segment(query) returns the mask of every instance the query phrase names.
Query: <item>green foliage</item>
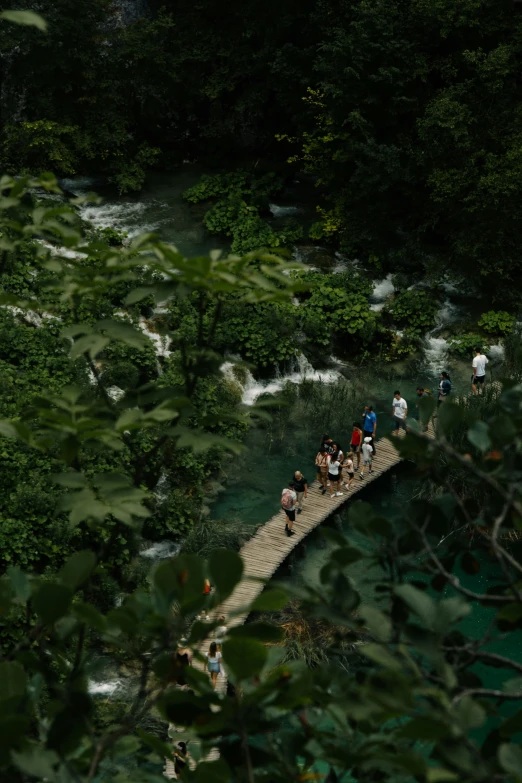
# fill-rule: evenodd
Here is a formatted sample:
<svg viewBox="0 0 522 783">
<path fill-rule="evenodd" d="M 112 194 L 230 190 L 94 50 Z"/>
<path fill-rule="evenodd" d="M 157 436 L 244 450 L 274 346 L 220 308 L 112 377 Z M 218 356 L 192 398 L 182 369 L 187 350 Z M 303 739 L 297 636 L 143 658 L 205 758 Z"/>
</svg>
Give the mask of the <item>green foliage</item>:
<svg viewBox="0 0 522 783">
<path fill-rule="evenodd" d="M 467 333 L 449 337 L 448 343 L 450 352 L 458 356 L 465 357 L 469 357 L 474 356 L 474 352 L 476 348 L 480 348 L 483 353 L 487 353 L 491 347 L 488 344 L 484 342 L 484 338 L 479 335 L 471 333 Z"/>
<path fill-rule="evenodd" d="M 217 200 L 226 198 L 235 199 L 244 199 L 259 209 L 265 206 L 270 196 L 282 189 L 283 181 L 272 171 L 259 176 L 250 170 L 240 170 L 213 175 L 203 175 L 198 183 L 185 191 L 183 195 L 185 199 L 193 203 L 197 203 L 209 200 Z"/>
<path fill-rule="evenodd" d="M 386 308 L 396 326 L 406 328 L 411 336 L 421 337 L 435 324 L 435 316 L 438 310 L 438 303 L 424 291 L 408 290 L 399 293 L 395 295 L 392 301 Z"/>
<path fill-rule="evenodd" d="M 88 146 L 84 135 L 78 126 L 68 125 L 49 120 L 38 120 L 34 122 L 23 122 L 15 126 L 9 125 L 4 128 L 4 138 L 0 152 L 0 159 L 7 170 L 14 171 L 26 170 L 34 174 L 43 171 L 53 170 L 62 175 L 70 175 L 76 173 L 82 153 L 88 155 Z"/>
<path fill-rule="evenodd" d="M 371 340 L 376 328 L 376 315 L 370 310 L 368 298 L 371 288 L 369 282 L 360 276 L 347 273 L 323 275 L 315 272 L 308 272 L 299 275 L 299 279 L 312 287 L 311 294 L 307 295 L 299 309 L 299 318 L 300 324 L 309 340 L 326 346 L 334 336 L 340 338 L 346 335 L 354 336 L 365 342 Z M 351 346 L 353 353 L 357 352 L 356 344 Z"/>
<path fill-rule="evenodd" d="M 184 192 L 184 197 L 194 203 L 214 199 L 218 199 L 213 207 L 205 214 L 204 222 L 209 231 L 227 236 L 232 238 L 231 250 L 241 254 L 263 247 L 273 249 L 286 247 L 295 243 L 303 234 L 302 226 L 293 220 L 288 220 L 280 230 L 275 230 L 259 215 L 259 210 L 267 208 L 269 195 L 281 189 L 282 181 L 272 172 L 257 177 L 255 173 L 241 170 L 237 172 L 202 177 L 200 183 Z"/>
<path fill-rule="evenodd" d="M 297 327 L 296 307 L 290 303 L 263 303 L 252 306 L 244 306 L 232 300 L 224 305 L 223 319 L 218 328 L 216 336 L 218 346 L 228 346 L 237 351 L 247 360 L 261 367 L 267 367 L 292 358 L 296 351 L 295 335 Z"/>
<path fill-rule="evenodd" d="M 487 311 L 489 312 L 483 313 L 478 323 L 478 326 L 488 333 L 496 335 L 505 335 L 512 331 L 515 321 L 514 316 L 505 311 Z"/>
</svg>

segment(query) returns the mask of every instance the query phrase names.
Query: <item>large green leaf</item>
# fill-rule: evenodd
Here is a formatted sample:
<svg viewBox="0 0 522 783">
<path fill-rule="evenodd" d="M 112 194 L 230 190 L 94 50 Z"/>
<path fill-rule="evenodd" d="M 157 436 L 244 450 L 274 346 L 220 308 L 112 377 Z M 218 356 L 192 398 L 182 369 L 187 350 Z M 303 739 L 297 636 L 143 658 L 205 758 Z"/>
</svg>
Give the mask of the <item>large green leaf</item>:
<svg viewBox="0 0 522 783">
<path fill-rule="evenodd" d="M 69 587 L 73 590 L 77 589 L 82 583 L 86 581 L 96 564 L 96 557 L 93 552 L 87 550 L 83 550 L 72 555 L 62 568 L 59 574 L 60 581 Z"/>
<path fill-rule="evenodd" d="M 0 662 L 0 702 L 7 702 L 16 701 L 20 699 L 24 693 L 27 683 L 27 678 L 24 669 L 17 662 Z"/>
<path fill-rule="evenodd" d="M 47 29 L 47 23 L 40 15 L 32 11 L 24 10 L 7 10 L 0 13 L 0 18 L 7 20 L 20 25 L 33 26 L 45 32 Z"/>
<path fill-rule="evenodd" d="M 7 570 L 7 574 L 19 602 L 24 603 L 27 601 L 30 596 L 31 592 L 30 582 L 28 576 L 17 566 L 12 566 Z"/>
<path fill-rule="evenodd" d="M 475 421 L 468 431 L 467 436 L 470 443 L 482 452 L 486 452 L 492 445 L 491 439 L 489 433 L 489 427 L 484 421 Z"/>
<path fill-rule="evenodd" d="M 236 681 L 241 681 L 252 677 L 260 673 L 267 659 L 267 650 L 265 646 L 255 640 L 247 638 L 233 638 L 224 642 L 223 647 L 223 656 L 226 667 L 233 675 Z"/>
<path fill-rule="evenodd" d="M 512 775 L 517 783 L 522 780 L 522 748 L 513 744 L 503 743 L 499 748 L 498 753 L 498 757 L 501 767 L 507 772 Z"/>
<path fill-rule="evenodd" d="M 254 622 L 245 625 L 236 626 L 228 631 L 229 638 L 248 637 L 266 643 L 273 643 L 281 641 L 283 637 L 283 633 L 282 629 L 270 623 Z"/>
<path fill-rule="evenodd" d="M 417 616 L 423 620 L 427 627 L 432 627 L 435 619 L 437 608 L 435 603 L 431 597 L 425 592 L 420 590 L 412 585 L 408 584 L 403 584 L 395 588 L 395 594 L 404 601 L 407 605 Z"/>
<path fill-rule="evenodd" d="M 288 603 L 289 597 L 287 593 L 281 588 L 265 589 L 251 604 L 251 611 L 276 611 L 284 607 Z"/>
<path fill-rule="evenodd" d="M 244 569 L 244 565 L 240 555 L 233 551 L 225 549 L 217 549 L 212 552 L 209 558 L 209 565 L 210 581 L 216 588 L 221 599 L 227 598 L 232 592 L 241 579 Z"/>
<path fill-rule="evenodd" d="M 71 589 L 67 586 L 49 582 L 42 585 L 38 590 L 32 599 L 33 607 L 36 612 L 44 624 L 53 624 L 68 611 L 72 601 L 73 593 Z"/>
<path fill-rule="evenodd" d="M 445 719 L 426 716 L 421 716 L 409 721 L 398 729 L 396 735 L 401 738 L 421 740 L 438 740 L 447 738 L 451 736 L 451 727 Z"/>
</svg>

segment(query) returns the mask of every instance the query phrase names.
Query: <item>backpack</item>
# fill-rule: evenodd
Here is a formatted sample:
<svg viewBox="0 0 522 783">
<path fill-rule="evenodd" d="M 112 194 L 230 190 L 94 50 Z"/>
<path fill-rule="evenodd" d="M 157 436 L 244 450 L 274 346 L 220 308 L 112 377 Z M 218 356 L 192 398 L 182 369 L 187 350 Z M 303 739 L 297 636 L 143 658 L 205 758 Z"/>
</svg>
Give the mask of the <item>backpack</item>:
<svg viewBox="0 0 522 783">
<path fill-rule="evenodd" d="M 285 489 L 282 494 L 282 498 L 281 503 L 283 509 L 291 510 L 293 504 L 293 499 L 291 495 L 291 489 Z"/>
<path fill-rule="evenodd" d="M 430 389 L 426 389 L 425 387 L 424 391 L 425 393 L 428 397 L 432 397 L 432 391 Z"/>
</svg>

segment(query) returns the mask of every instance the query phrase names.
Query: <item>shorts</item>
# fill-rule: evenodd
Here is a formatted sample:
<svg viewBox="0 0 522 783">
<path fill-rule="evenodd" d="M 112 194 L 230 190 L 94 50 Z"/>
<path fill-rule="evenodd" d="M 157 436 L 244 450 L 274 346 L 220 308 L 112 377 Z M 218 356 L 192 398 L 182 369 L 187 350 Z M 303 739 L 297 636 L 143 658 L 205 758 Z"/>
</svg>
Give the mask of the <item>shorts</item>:
<svg viewBox="0 0 522 783">
<path fill-rule="evenodd" d="M 361 448 L 361 445 L 359 444 L 350 444 L 350 450 L 354 453 L 359 453 Z"/>
<path fill-rule="evenodd" d="M 372 458 L 370 457 L 363 457 L 363 465 L 366 465 L 371 466 L 372 464 Z"/>
<path fill-rule="evenodd" d="M 402 428 L 402 429 L 406 430 L 406 424 L 404 419 L 394 416 L 395 429 L 398 430 Z"/>
<path fill-rule="evenodd" d="M 335 474 L 335 475 L 328 472 L 328 479 L 332 482 L 336 482 L 340 480 L 340 474 Z"/>
<path fill-rule="evenodd" d="M 355 474 L 353 473 L 355 472 L 348 472 L 347 474 L 349 479 L 353 479 Z"/>
<path fill-rule="evenodd" d="M 220 664 L 217 662 L 209 662 L 208 665 L 208 671 L 211 672 L 219 673 L 220 671 Z"/>
<path fill-rule="evenodd" d="M 288 520 L 294 522 L 295 520 L 296 513 L 295 508 L 292 510 L 283 508 L 282 510 L 284 511 L 288 518 Z"/>
<path fill-rule="evenodd" d="M 476 379 L 472 374 L 471 381 L 474 384 L 479 384 L 483 385 L 485 381 L 485 375 L 481 376 L 477 376 Z"/>
</svg>

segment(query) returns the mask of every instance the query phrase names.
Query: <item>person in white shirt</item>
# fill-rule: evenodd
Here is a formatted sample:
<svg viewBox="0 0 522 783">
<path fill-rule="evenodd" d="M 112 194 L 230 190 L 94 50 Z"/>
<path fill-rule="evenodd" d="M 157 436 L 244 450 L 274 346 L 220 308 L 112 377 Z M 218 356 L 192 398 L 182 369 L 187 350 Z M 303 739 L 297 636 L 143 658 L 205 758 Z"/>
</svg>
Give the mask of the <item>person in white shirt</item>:
<svg viewBox="0 0 522 783">
<path fill-rule="evenodd" d="M 335 494 L 338 497 L 343 495 L 344 493 L 340 492 L 340 488 L 341 474 L 340 475 L 341 464 L 339 457 L 338 452 L 335 452 L 328 456 L 328 478 L 330 482 L 330 497 L 334 498 L 334 489 L 336 489 Z"/>
<path fill-rule="evenodd" d="M 406 430 L 406 419 L 408 410 L 406 401 L 402 398 L 399 390 L 394 391 L 394 398 L 392 404 L 392 412 L 395 424 L 394 434 L 398 436 L 400 428 Z"/>
<path fill-rule="evenodd" d="M 488 362 L 488 358 L 483 354 L 481 352 L 480 347 L 475 350 L 475 356 L 472 362 L 473 374 L 471 379 L 471 383 L 473 394 L 475 395 L 479 394 L 479 389 L 482 391 L 484 387 L 486 370 L 486 366 Z"/>
<path fill-rule="evenodd" d="M 373 471 L 372 467 L 373 451 L 372 438 L 368 436 L 363 439 L 362 453 L 363 457 L 359 476 L 361 480 L 364 478 L 364 473 L 365 467 L 368 467 L 370 475 Z"/>
</svg>

